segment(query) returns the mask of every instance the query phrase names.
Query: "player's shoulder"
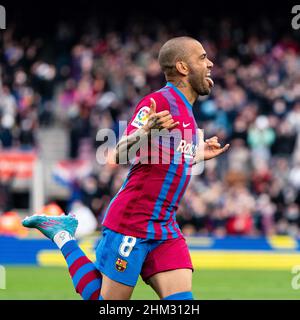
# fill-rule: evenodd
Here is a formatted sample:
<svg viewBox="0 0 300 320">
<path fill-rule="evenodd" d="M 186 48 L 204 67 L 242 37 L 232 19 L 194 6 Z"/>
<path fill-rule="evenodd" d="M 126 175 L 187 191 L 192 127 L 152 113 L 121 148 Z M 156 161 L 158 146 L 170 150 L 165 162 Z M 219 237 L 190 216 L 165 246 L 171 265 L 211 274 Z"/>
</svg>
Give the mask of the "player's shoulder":
<svg viewBox="0 0 300 320">
<path fill-rule="evenodd" d="M 159 91 L 153 92 L 145 96 L 140 100 L 136 106 L 134 114 L 132 119 L 130 125 L 127 130 L 127 134 L 133 130 L 137 128 L 140 128 L 147 122 L 149 115 L 150 112 L 151 98 L 155 100 L 156 104 L 156 112 L 159 112 L 165 110 L 170 110 L 169 104 L 167 102 L 164 98 L 162 94 L 159 89 Z"/>
<path fill-rule="evenodd" d="M 144 106 L 149 107 L 151 103 L 151 98 L 155 100 L 156 104 L 156 107 L 157 111 L 168 110 L 169 108 L 169 104 L 165 97 L 163 95 L 161 90 L 159 90 L 154 92 L 153 92 L 143 97 L 140 101 L 138 105 L 139 107 L 143 107 Z"/>
</svg>

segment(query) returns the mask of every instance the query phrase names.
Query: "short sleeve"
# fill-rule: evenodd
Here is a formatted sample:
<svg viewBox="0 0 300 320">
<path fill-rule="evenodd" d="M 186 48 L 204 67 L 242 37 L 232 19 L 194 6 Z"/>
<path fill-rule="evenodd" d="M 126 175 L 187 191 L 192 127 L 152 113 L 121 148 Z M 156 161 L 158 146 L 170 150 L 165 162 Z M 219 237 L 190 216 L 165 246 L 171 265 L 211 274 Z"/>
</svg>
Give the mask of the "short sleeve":
<svg viewBox="0 0 300 320">
<path fill-rule="evenodd" d="M 127 135 L 131 134 L 138 129 L 143 127 L 147 122 L 149 117 L 150 109 L 150 97 L 146 97 L 140 101 L 136 107 L 133 115 L 123 135 Z"/>
<path fill-rule="evenodd" d="M 156 92 L 143 98 L 138 104 L 135 109 L 135 111 L 123 135 L 127 135 L 131 134 L 138 129 L 144 126 L 147 122 L 149 117 L 151 101 L 150 99 L 152 98 L 155 100 L 156 104 L 156 112 L 159 112 L 165 110 L 170 110 L 169 106 L 165 99 L 164 99 L 160 93 Z"/>
</svg>

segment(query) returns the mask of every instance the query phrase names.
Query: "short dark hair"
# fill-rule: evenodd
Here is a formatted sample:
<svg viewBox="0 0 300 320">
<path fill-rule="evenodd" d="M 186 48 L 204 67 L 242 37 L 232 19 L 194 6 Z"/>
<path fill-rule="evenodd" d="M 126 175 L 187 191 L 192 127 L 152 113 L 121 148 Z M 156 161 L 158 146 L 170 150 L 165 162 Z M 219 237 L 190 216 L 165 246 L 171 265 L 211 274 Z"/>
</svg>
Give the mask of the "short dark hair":
<svg viewBox="0 0 300 320">
<path fill-rule="evenodd" d="M 158 60 L 162 70 L 166 75 L 171 75 L 175 73 L 176 73 L 176 67 L 175 69 L 176 62 L 182 60 L 186 60 L 188 53 L 186 50 L 186 45 L 185 47 L 186 42 L 191 41 L 197 41 L 197 40 L 191 37 L 186 36 L 182 36 L 180 37 L 176 37 L 169 40 L 162 46 L 159 52 Z"/>
</svg>

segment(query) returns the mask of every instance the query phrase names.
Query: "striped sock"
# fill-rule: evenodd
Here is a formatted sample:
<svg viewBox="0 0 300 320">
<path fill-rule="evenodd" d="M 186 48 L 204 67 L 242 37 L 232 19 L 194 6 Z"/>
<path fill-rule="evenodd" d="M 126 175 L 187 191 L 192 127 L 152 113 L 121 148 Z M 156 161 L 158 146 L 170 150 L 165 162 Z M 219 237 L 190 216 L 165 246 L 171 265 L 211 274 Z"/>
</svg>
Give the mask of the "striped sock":
<svg viewBox="0 0 300 320">
<path fill-rule="evenodd" d="M 80 294 L 84 300 L 99 300 L 101 288 L 102 280 L 102 275 L 92 262 L 88 259 L 84 253 L 79 247 L 75 240 L 71 240 L 64 244 L 61 250 L 65 258 L 69 268 L 69 270 L 76 292 Z"/>
</svg>

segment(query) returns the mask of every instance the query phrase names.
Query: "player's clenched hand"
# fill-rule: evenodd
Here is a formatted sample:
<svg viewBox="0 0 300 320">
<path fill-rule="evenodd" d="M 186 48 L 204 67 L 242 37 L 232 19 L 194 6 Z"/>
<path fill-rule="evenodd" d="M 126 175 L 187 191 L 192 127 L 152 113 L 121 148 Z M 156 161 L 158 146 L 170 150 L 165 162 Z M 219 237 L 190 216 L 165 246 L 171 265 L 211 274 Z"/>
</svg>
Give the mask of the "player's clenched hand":
<svg viewBox="0 0 300 320">
<path fill-rule="evenodd" d="M 149 99 L 151 100 L 149 116 L 147 123 L 143 126 L 143 129 L 148 132 L 152 129 L 172 129 L 177 126 L 180 122 L 175 122 L 172 116 L 168 110 L 166 110 L 156 113 L 156 104 L 155 100 L 153 98 Z"/>
</svg>

